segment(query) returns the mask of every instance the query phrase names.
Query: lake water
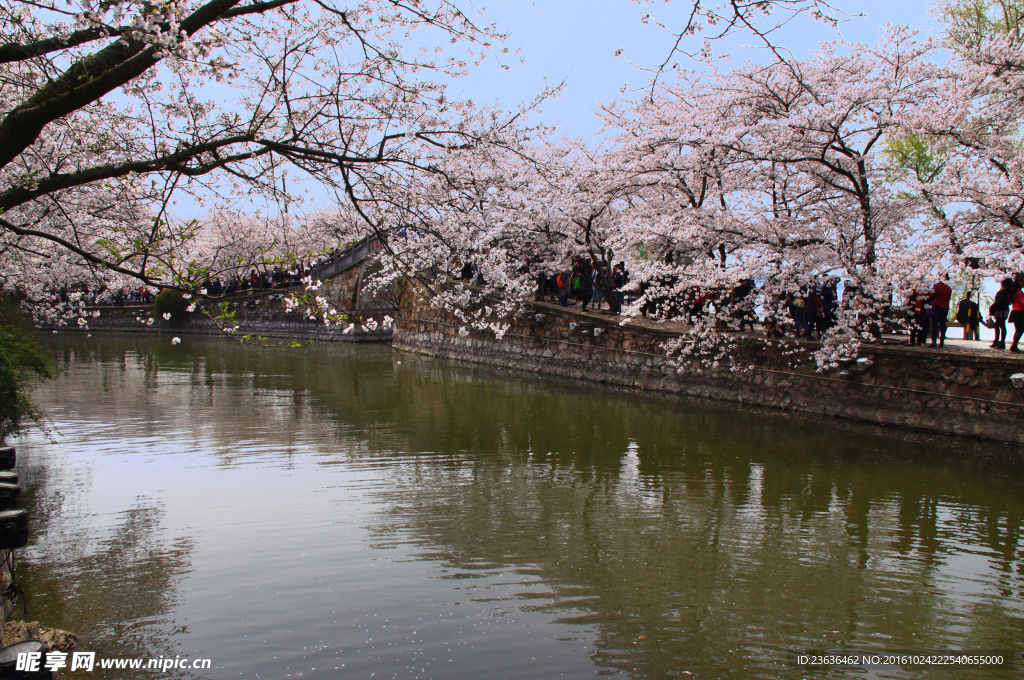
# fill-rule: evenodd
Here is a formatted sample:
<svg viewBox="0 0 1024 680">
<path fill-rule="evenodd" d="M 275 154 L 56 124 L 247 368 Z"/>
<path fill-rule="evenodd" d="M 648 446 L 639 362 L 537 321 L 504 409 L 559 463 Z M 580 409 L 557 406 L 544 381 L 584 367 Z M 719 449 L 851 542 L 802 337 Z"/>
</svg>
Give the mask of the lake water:
<svg viewBox="0 0 1024 680">
<path fill-rule="evenodd" d="M 512 679 L 616 677 L 631 678 L 1020 678 L 1024 648 L 1024 494 L 1018 448 L 693 401 L 420 358 L 379 346 L 321 345 L 290 351 L 252 349 L 221 339 L 150 337 L 58 335 L 44 340 L 67 371 L 36 393 L 59 433 L 54 444 L 35 434 L 16 442 L 32 537 L 17 566 L 33 620 L 74 631 L 98 658 L 208 658 L 208 670 L 79 672 L 70 677 Z M 828 670 L 790 666 L 788 652 L 822 650 L 991 650 L 1015 654 L 1017 669 L 949 667 Z"/>
</svg>

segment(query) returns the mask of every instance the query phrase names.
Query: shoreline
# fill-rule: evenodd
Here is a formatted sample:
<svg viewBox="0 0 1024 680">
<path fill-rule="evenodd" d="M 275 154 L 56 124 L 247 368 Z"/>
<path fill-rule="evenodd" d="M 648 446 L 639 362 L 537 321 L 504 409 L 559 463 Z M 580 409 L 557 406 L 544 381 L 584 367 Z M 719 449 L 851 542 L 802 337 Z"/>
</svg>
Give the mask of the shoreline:
<svg viewBox="0 0 1024 680">
<path fill-rule="evenodd" d="M 1011 384 L 1010 375 L 1024 371 L 1024 358 L 985 352 L 963 352 L 921 349 L 889 344 L 864 344 L 858 357 L 867 360 L 861 368 L 853 362 L 830 371 L 819 372 L 805 362 L 794 364 L 786 349 L 767 345 L 763 336 L 740 335 L 736 356 L 738 366 L 724 365 L 714 368 L 675 365 L 659 351 L 660 344 L 679 333 L 666 324 L 620 325 L 614 317 L 583 313 L 546 303 L 532 303 L 537 314 L 520 315 L 502 341 L 490 333 L 475 331 L 461 337 L 457 320 L 408 294 L 396 325 L 392 346 L 401 351 L 525 371 L 794 413 L 803 413 L 932 433 L 1024 445 L 1024 393 Z M 788 344 L 814 350 L 818 342 L 789 340 Z"/>
<path fill-rule="evenodd" d="M 675 366 L 660 350 L 660 345 L 684 331 L 680 324 L 639 321 L 620 326 L 617 318 L 543 302 L 527 305 L 532 311 L 517 318 L 503 340 L 478 330 L 460 337 L 457 320 L 408 293 L 400 301 L 400 310 L 365 310 L 358 313 L 379 320 L 389 313 L 398 317 L 393 332 L 356 331 L 345 335 L 341 326 L 331 328 L 282 310 L 273 295 L 237 300 L 239 334 L 329 342 L 390 342 L 394 350 L 534 373 L 794 413 L 806 413 L 923 432 L 1024 445 L 1024 392 L 1013 387 L 1008 376 L 1024 371 L 1024 358 L 978 348 L 927 349 L 897 344 L 863 344 L 859 356 L 871 362 L 861 371 L 854 364 L 821 373 L 805 363 L 794 363 L 785 349 L 767 345 L 763 336 L 738 334 L 737 362 L 746 368 L 736 372 L 730 365 L 703 369 Z M 50 327 L 41 330 L 74 333 L 229 336 L 201 316 L 182 328 L 142 324 L 150 306 L 99 308 L 102 314 L 86 328 Z M 819 343 L 802 339 L 786 339 L 790 348 L 815 349 Z"/>
</svg>

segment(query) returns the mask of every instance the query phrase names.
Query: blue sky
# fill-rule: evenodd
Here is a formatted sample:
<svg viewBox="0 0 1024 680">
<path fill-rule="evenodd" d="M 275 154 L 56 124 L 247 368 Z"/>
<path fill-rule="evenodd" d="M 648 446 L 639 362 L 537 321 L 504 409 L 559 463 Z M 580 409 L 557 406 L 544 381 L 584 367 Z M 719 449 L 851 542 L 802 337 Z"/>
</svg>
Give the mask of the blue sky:
<svg viewBox="0 0 1024 680">
<path fill-rule="evenodd" d="M 645 9 L 670 26 L 680 25 L 690 4 L 684 0 L 642 6 L 630 0 L 492 0 L 484 12 L 475 14 L 511 34 L 507 46 L 521 49 L 525 65 L 518 65 L 518 57 L 509 57 L 510 71 L 503 70 L 492 60 L 452 86 L 452 95 L 461 92 L 479 102 L 499 100 L 506 107 L 514 107 L 521 101 L 530 100 L 548 84 L 567 79 L 566 91 L 558 100 L 545 103 L 541 119 L 548 124 L 560 123 L 560 132 L 569 136 L 586 136 L 598 133 L 602 122 L 593 114 L 600 104 L 629 96 L 620 93 L 621 87 L 642 88 L 648 75 L 628 62 L 649 67 L 664 60 L 672 44 L 672 38 L 657 26 L 641 24 L 640 17 Z M 837 6 L 851 14 L 864 14 L 840 25 L 843 39 L 874 43 L 879 37 L 879 28 L 889 23 L 906 25 L 936 34 L 939 28 L 929 13 L 931 3 L 924 0 L 837 0 Z M 800 58 L 822 41 L 838 39 L 836 31 L 807 17 L 792 22 L 779 36 L 781 44 Z M 742 47 L 753 42 L 741 35 L 721 47 L 733 54 L 733 61 L 765 59 L 763 53 Z M 618 49 L 624 50 L 621 59 L 613 55 Z"/>
</svg>

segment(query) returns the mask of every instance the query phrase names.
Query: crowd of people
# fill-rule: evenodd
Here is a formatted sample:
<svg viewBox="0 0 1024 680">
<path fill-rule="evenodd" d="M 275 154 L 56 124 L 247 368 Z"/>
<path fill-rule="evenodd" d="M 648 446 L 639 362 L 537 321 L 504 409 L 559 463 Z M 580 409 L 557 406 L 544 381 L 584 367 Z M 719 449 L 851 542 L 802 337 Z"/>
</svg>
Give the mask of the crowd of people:
<svg viewBox="0 0 1024 680">
<path fill-rule="evenodd" d="M 751 279 L 745 279 L 729 289 L 707 290 L 693 287 L 680 294 L 650 294 L 654 291 L 672 291 L 678 282 L 669 276 L 652 283 L 632 284 L 624 262 L 618 262 L 609 273 L 585 257 L 577 257 L 566 270 L 555 273 L 537 273 L 535 301 L 557 301 L 561 306 L 579 305 L 581 311 L 610 311 L 614 308 L 605 298 L 609 280 L 620 309 L 642 297 L 641 314 L 667 320 L 700 318 L 711 310 L 728 310 L 729 319 L 741 332 L 759 321 L 764 334 L 771 337 L 794 337 L 820 340 L 837 322 L 837 314 L 842 310 L 855 312 L 870 307 L 858 298 L 858 288 L 847 281 L 840 296 L 838 277 L 819 277 L 795 291 L 778 296 L 773 307 L 755 306 L 756 283 Z M 905 290 L 903 305 L 892 304 L 875 314 L 864 312 L 866 325 L 875 327 L 879 338 L 882 332 L 909 333 L 911 345 L 944 346 L 954 294 L 947 274 L 931 286 Z M 1008 351 L 1020 353 L 1019 342 L 1024 335 L 1024 273 L 1012 278 L 1005 278 L 984 318 L 974 292 L 967 290 L 957 305 L 954 318 L 964 329 L 964 339 L 979 341 L 981 323 L 996 331 L 992 349 L 1007 349 L 1007 321 L 1014 326 L 1014 336 Z M 460 278 L 480 284 L 484 282 L 475 264 L 465 263 Z M 780 316 L 773 310 L 784 309 L 789 313 Z M 523 270 L 529 272 L 530 262 L 525 262 Z"/>
<path fill-rule="evenodd" d="M 974 300 L 974 293 L 968 290 L 957 306 L 955 320 L 964 327 L 964 339 L 980 341 L 980 325 L 983 323 L 995 331 L 995 339 L 990 348 L 1006 350 L 1007 322 L 1014 325 L 1014 336 L 1008 351 L 1015 353 L 1021 352 L 1018 344 L 1024 332 L 1024 274 L 1019 274 L 1014 277 L 1002 279 L 999 290 L 989 306 L 987 316 L 983 319 L 978 301 Z M 943 277 L 929 288 L 918 288 L 907 292 L 907 312 L 909 317 L 911 345 L 924 345 L 930 340 L 931 347 L 943 347 L 946 335 L 952 292 L 947 275 Z"/>
<path fill-rule="evenodd" d="M 299 286 L 317 268 L 337 257 L 344 257 L 357 242 L 353 241 L 330 250 L 320 259 L 314 262 L 254 268 L 247 274 L 242 272 L 223 277 L 213 277 L 205 279 L 198 290 L 204 291 L 206 296 L 217 297 L 253 290 L 272 290 Z M 117 307 L 152 304 L 160 288 L 144 285 L 113 288 L 106 286 L 91 287 L 86 281 L 60 287 L 48 293 L 50 304 L 66 304 L 80 301 L 89 306 L 112 306 Z"/>
<path fill-rule="evenodd" d="M 289 268 L 280 266 L 263 270 L 252 269 L 249 274 L 237 274 L 230 277 L 225 282 L 219 277 L 205 279 L 198 290 L 205 296 L 216 297 L 252 290 L 270 290 L 298 286 L 309 273 L 309 267 L 300 263 Z M 112 306 L 117 307 L 152 304 L 159 289 L 151 286 L 124 286 L 119 288 L 99 287 L 93 289 L 85 282 L 64 286 L 50 294 L 52 304 L 66 304 L 73 301 L 80 301 L 89 306 Z"/>
<path fill-rule="evenodd" d="M 643 297 L 640 313 L 644 318 L 653 317 L 669 320 L 685 320 L 703 316 L 713 309 L 729 309 L 729 316 L 741 332 L 748 327 L 752 330 L 758 318 L 755 300 L 756 285 L 753 279 L 744 279 L 729 289 L 705 290 L 695 286 L 676 296 L 663 291 L 674 290 L 678 281 L 670 275 L 653 283 L 646 282 L 632 284 L 624 262 L 615 263 L 610 272 L 582 257 L 573 260 L 570 267 L 558 273 L 539 273 L 536 277 L 537 286 L 535 300 L 557 302 L 562 306 L 579 305 L 581 311 L 611 312 L 613 307 L 604 297 L 609 284 L 616 297 L 619 309 Z M 779 301 L 788 309 L 791 321 L 780 321 L 773 313 L 767 313 L 761 323 L 765 333 L 772 336 L 821 337 L 836 321 L 838 278 L 829 278 L 803 287 L 798 291 L 782 297 Z M 481 283 L 475 264 L 468 263 L 463 268 L 460 278 Z"/>
<path fill-rule="evenodd" d="M 1002 279 L 1000 287 L 988 309 L 988 315 L 984 323 L 995 331 L 995 339 L 990 348 L 1006 350 L 1007 322 L 1014 326 L 1014 335 L 1009 351 L 1013 353 L 1020 353 L 1019 342 L 1024 334 L 1024 273 L 1018 273 L 1015 277 Z M 973 324 L 975 339 L 978 339 L 977 333 L 980 314 L 976 302 L 971 301 L 968 305 L 961 304 L 958 314 L 958 322 Z"/>
<path fill-rule="evenodd" d="M 948 283 L 948 277 L 945 276 L 930 288 L 909 290 L 906 296 L 910 327 L 910 345 L 925 345 L 930 335 L 932 346 L 944 346 L 952 289 Z"/>
<path fill-rule="evenodd" d="M 623 262 L 616 263 L 609 272 L 606 267 L 601 267 L 586 258 L 578 257 L 573 259 L 570 267 L 558 273 L 539 273 L 536 278 L 537 288 L 535 297 L 536 301 L 557 300 L 561 306 L 581 304 L 581 311 L 594 311 L 610 313 L 614 310 L 632 302 L 636 295 L 628 289 L 629 275 Z M 609 287 L 615 296 L 617 304 L 613 306 L 606 298 L 605 293 Z M 529 262 L 523 266 L 529 271 Z M 604 309 L 604 304 L 608 304 L 608 310 Z"/>
<path fill-rule="evenodd" d="M 858 311 L 858 289 L 847 281 L 840 298 L 837 277 L 816 278 L 799 289 L 776 297 L 773 305 L 758 305 L 754 279 L 744 279 L 728 289 L 703 290 L 697 286 L 673 295 L 679 281 L 670 276 L 650 282 L 632 283 L 624 261 L 613 265 L 610 271 L 585 257 L 576 257 L 562 272 L 537 272 L 535 301 L 557 301 L 561 306 L 580 305 L 581 311 L 613 313 L 641 298 L 641 316 L 692 321 L 714 311 L 722 328 L 735 324 L 741 332 L 759 321 L 765 336 L 821 339 L 836 324 L 838 311 Z M 953 291 L 946 274 L 930 285 L 903 290 L 903 305 L 888 306 L 875 316 L 863 319 L 881 332 L 909 332 L 911 345 L 944 346 Z M 1019 343 L 1024 333 L 1024 272 L 1004 279 L 984 318 L 972 292 L 967 291 L 957 305 L 955 319 L 964 329 L 964 339 L 979 340 L 981 323 L 996 331 L 992 349 L 1007 349 L 1007 323 L 1012 324 L 1015 332 L 1008 351 L 1020 353 Z M 232 275 L 225 283 L 219 278 L 205 279 L 199 292 L 212 298 L 252 290 L 269 290 L 297 286 L 321 262 L 252 270 L 247 274 Z M 88 305 L 139 305 L 152 303 L 157 290 L 149 286 L 91 289 L 85 284 L 76 284 L 53 291 L 53 303 L 83 302 Z M 460 272 L 460 279 L 480 285 L 485 283 L 476 263 L 466 262 Z M 530 274 L 531 264 L 527 259 L 522 272 Z M 327 258 L 345 253 L 339 246 Z M 605 298 L 608 292 L 615 296 L 615 304 Z M 776 313 L 784 308 L 788 314 Z M 724 309 L 728 319 L 721 318 Z"/>
<path fill-rule="evenodd" d="M 773 337 L 791 336 L 821 339 L 825 333 L 835 325 L 837 319 L 836 314 L 840 301 L 838 290 L 839 279 L 834 276 L 823 279 L 816 279 L 809 285 L 802 286 L 798 291 L 782 295 L 777 300 L 777 308 L 785 308 L 789 313 L 790 321 L 781 321 L 772 313 L 767 313 L 763 322 L 766 335 Z M 851 304 L 855 299 L 854 290 L 847 286 L 846 304 Z"/>
<path fill-rule="evenodd" d="M 227 295 L 250 290 L 265 290 L 278 289 L 297 286 L 308 275 L 309 267 L 299 263 L 289 268 L 279 266 L 272 269 L 259 270 L 255 268 L 247 275 L 236 275 L 230 277 L 225 285 L 219 278 L 204 281 L 203 286 L 208 295 L 215 296 Z"/>
<path fill-rule="evenodd" d="M 110 289 L 105 287 L 92 289 L 87 283 L 79 283 L 62 287 L 50 293 L 50 303 L 55 304 L 68 304 L 72 302 L 80 302 L 90 306 L 102 305 L 113 306 L 138 305 L 151 304 L 157 291 L 151 287 L 145 286 L 134 287 L 126 286 L 116 289 Z"/>
</svg>

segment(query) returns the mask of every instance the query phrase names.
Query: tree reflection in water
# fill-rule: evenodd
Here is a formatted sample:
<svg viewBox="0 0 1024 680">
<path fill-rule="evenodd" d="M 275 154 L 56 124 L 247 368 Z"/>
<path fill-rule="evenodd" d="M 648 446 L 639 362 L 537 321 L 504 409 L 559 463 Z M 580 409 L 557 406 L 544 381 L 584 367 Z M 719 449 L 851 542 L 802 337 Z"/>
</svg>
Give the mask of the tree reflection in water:
<svg viewBox="0 0 1024 680">
<path fill-rule="evenodd" d="M 367 545 L 388 551 L 406 550 L 479 603 L 494 595 L 478 584 L 511 578 L 515 590 L 501 605 L 536 614 L 593 640 L 597 671 L 651 678 L 674 677 L 686 670 L 707 677 L 802 677 L 816 674 L 784 667 L 786 650 L 856 646 L 880 649 L 1014 649 L 1019 643 L 1024 606 L 1021 534 L 1024 497 L 1017 485 L 1019 453 L 1007 447 L 596 387 L 395 354 L 382 347 L 316 347 L 297 353 L 258 352 L 192 337 L 177 347 L 141 337 L 90 343 L 75 339 L 57 342 L 81 395 L 104 394 L 104 404 L 78 399 L 77 417 L 97 423 L 112 406 L 132 418 L 112 426 L 139 438 L 197 441 L 195 455 L 221 471 L 255 464 L 296 474 L 323 496 L 296 499 L 310 527 L 333 527 L 339 507 L 366 509 L 361 528 Z M 71 480 L 50 481 L 59 471 L 31 468 L 28 483 L 38 508 L 33 560 L 58 566 L 24 576 L 44 597 L 57 591 L 63 565 L 87 563 L 71 601 L 52 605 L 58 620 L 89 620 L 99 644 L 125 635 L 141 653 L 171 653 L 178 579 L 189 570 L 192 544 L 161 531 L 161 506 L 142 498 L 103 532 L 62 512 Z M 132 599 L 104 589 L 110 573 L 131 584 Z M 972 677 L 968 670 L 932 671 L 928 677 Z M 986 670 L 973 677 L 1013 677 Z M 92 610 L 85 593 L 100 593 Z"/>
<path fill-rule="evenodd" d="M 187 538 L 171 539 L 161 525 L 166 512 L 161 505 L 141 496 L 129 509 L 117 513 L 105 526 L 92 523 L 80 506 L 90 484 L 88 470 L 46 466 L 24 456 L 19 461 L 24 504 L 31 507 L 30 542 L 18 563 L 17 576 L 28 592 L 29 617 L 17 610 L 20 617 L 83 634 L 78 649 L 97 652 L 98 657 L 144 657 L 175 656 L 177 636 L 188 630 L 174 619 L 174 610 L 182 598 L 176 587 L 189 570 L 193 541 Z M 138 677 L 138 671 L 96 670 L 83 677 L 116 679 Z"/>
<path fill-rule="evenodd" d="M 394 414 L 411 450 L 426 450 L 453 429 L 440 453 L 393 467 L 386 528 L 393 538 L 403 532 L 424 545 L 428 559 L 444 558 L 454 573 L 512 569 L 546 585 L 544 593 L 526 593 L 522 609 L 536 609 L 533 598 L 550 600 L 542 606 L 562 623 L 589 627 L 598 635 L 595 663 L 649 677 L 672 677 L 684 669 L 725 677 L 744 669 L 771 669 L 784 663 L 786 649 L 821 649 L 855 644 L 885 649 L 1016 649 L 1022 613 L 1021 494 L 1012 481 L 1020 471 L 1008 447 L 894 432 L 823 420 L 770 416 L 705 405 L 687 409 L 642 396 L 591 403 L 585 391 L 561 390 L 553 397 L 522 383 L 477 385 L 474 375 L 488 372 L 466 368 L 420 370 L 413 366 L 400 372 L 406 412 Z M 956 668 L 940 677 L 970 677 L 972 672 Z M 974 677 L 996 677 L 992 670 L 978 670 Z"/>
</svg>

